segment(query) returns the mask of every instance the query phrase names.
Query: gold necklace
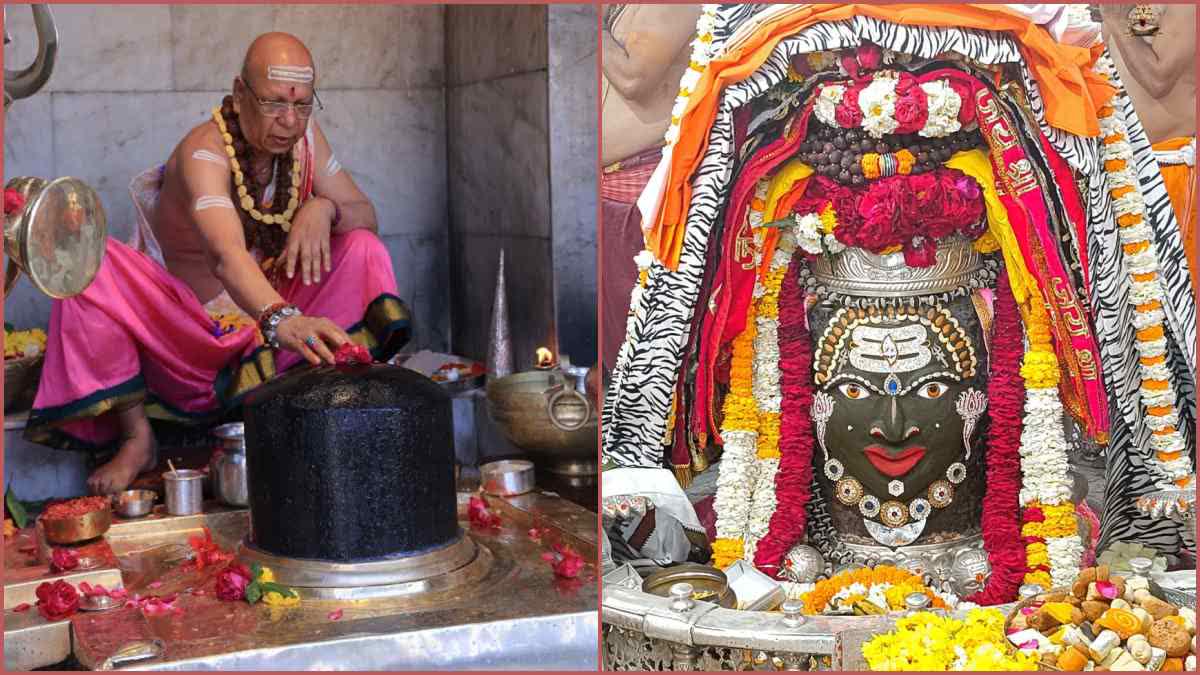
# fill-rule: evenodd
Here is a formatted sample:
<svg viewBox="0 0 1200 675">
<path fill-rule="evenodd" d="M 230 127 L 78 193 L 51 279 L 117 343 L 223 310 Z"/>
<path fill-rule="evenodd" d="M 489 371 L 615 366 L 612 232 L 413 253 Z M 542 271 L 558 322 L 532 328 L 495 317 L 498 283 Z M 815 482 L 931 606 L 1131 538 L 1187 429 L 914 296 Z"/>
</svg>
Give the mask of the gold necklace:
<svg viewBox="0 0 1200 675">
<path fill-rule="evenodd" d="M 250 217 L 267 225 L 278 224 L 284 233 L 290 231 L 292 217 L 298 205 L 298 186 L 300 178 L 300 161 L 293 158 L 291 170 L 291 184 L 287 206 L 283 213 L 275 214 L 263 213 L 256 205 L 245 184 L 245 178 L 232 143 L 233 139 L 227 128 L 220 106 L 213 108 L 213 117 L 221 132 L 226 154 L 229 158 L 239 199 L 238 204 Z M 276 195 L 275 199 L 281 199 L 282 195 Z"/>
</svg>

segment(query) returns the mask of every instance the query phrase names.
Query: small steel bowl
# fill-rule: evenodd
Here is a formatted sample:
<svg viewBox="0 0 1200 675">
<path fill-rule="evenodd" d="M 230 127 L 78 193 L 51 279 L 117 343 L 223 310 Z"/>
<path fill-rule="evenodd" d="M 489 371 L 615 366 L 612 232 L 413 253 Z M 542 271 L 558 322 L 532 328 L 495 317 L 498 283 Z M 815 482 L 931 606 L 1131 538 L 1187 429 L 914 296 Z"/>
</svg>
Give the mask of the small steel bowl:
<svg viewBox="0 0 1200 675">
<path fill-rule="evenodd" d="M 727 576 L 721 571 L 713 567 L 692 563 L 685 563 L 663 569 L 647 576 L 643 582 L 642 590 L 647 593 L 664 597 L 670 597 L 670 588 L 678 583 L 685 582 L 693 586 L 693 600 L 700 600 L 713 603 L 727 609 L 735 609 L 737 605 L 736 593 L 729 587 Z"/>
<path fill-rule="evenodd" d="M 112 515 L 111 507 L 73 517 L 53 519 L 41 518 L 42 526 L 48 541 L 55 544 L 66 545 L 91 540 L 103 535 L 111 527 Z"/>
<path fill-rule="evenodd" d="M 483 489 L 486 493 L 497 496 L 513 496 L 527 493 L 533 490 L 535 486 L 535 472 L 533 463 L 525 460 L 502 460 L 480 465 L 480 470 Z"/>
<path fill-rule="evenodd" d="M 143 517 L 151 512 L 158 496 L 155 492 L 148 490 L 127 490 L 112 496 L 112 508 L 120 517 L 130 519 Z"/>
</svg>

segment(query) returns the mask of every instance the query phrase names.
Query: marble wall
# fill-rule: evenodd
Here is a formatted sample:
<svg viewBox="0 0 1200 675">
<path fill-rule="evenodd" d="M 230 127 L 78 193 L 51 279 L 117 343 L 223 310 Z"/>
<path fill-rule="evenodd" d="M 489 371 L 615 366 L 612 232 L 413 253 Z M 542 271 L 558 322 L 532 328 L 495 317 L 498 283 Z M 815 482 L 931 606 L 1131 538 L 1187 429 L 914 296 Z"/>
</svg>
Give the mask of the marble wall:
<svg viewBox="0 0 1200 675">
<path fill-rule="evenodd" d="M 597 9 L 591 5 L 551 5 L 549 9 L 548 44 L 551 209 L 558 337 L 561 348 L 577 365 L 591 365 L 597 359 L 597 224 L 598 102 Z"/>
<path fill-rule="evenodd" d="M 34 97 L 15 102 L 5 115 L 4 172 L 6 179 L 19 175 L 54 177 L 71 174 L 85 180 L 100 192 L 114 237 L 127 238 L 135 214 L 126 188 L 134 174 L 163 162 L 188 129 L 202 122 L 231 86 L 249 42 L 259 33 L 278 30 L 294 33 L 306 42 L 316 58 L 319 94 L 326 108 L 316 115 L 340 160 L 377 207 L 381 235 L 392 255 L 401 295 L 414 310 L 416 346 L 445 349 L 450 347 L 450 305 L 448 256 L 444 7 L 435 6 L 342 5 L 54 5 L 53 10 L 61 44 L 56 68 L 48 85 Z M 7 68 L 20 68 L 31 61 L 36 46 L 27 5 L 8 7 L 8 31 L 15 41 L 4 49 Z M 5 304 L 6 320 L 22 327 L 47 324 L 50 303 L 24 280 Z"/>
<path fill-rule="evenodd" d="M 596 109 L 595 7 L 586 5 L 449 6 L 446 11 L 447 121 L 451 236 L 452 340 L 460 354 L 485 358 L 499 251 L 505 251 L 511 331 L 517 369 L 529 368 L 537 346 L 557 346 L 577 363 L 590 364 L 595 357 Z"/>
</svg>

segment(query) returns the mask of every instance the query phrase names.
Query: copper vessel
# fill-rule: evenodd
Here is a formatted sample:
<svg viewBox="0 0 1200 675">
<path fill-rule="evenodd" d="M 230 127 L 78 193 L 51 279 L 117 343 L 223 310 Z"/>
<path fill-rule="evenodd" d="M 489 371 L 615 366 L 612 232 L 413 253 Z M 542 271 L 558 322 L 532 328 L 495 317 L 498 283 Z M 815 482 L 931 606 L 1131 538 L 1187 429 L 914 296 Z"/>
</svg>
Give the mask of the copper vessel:
<svg viewBox="0 0 1200 675">
<path fill-rule="evenodd" d="M 73 544 L 94 539 L 106 533 L 111 525 L 112 517 L 111 508 L 105 508 L 75 517 L 49 519 L 44 517 L 40 519 L 47 540 L 52 543 L 62 545 Z"/>
</svg>

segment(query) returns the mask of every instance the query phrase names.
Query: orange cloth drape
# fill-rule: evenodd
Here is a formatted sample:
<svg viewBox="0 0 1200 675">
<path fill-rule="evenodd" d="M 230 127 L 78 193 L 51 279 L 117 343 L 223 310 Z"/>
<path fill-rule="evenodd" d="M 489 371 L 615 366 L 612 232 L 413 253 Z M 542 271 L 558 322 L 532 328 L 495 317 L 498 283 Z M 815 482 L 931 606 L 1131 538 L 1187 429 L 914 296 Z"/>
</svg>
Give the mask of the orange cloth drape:
<svg viewBox="0 0 1200 675">
<path fill-rule="evenodd" d="M 1194 292 L 1200 293 L 1200 272 L 1197 268 L 1196 236 L 1197 206 L 1195 195 L 1195 168 L 1184 164 L 1161 164 L 1160 169 L 1166 190 L 1170 197 L 1180 230 L 1192 278 Z M 1162 141 L 1153 145 L 1154 151 L 1175 151 L 1193 142 L 1193 137 L 1182 137 Z"/>
<path fill-rule="evenodd" d="M 659 213 L 652 218 L 646 246 L 670 269 L 677 269 L 691 190 L 690 179 L 706 150 L 708 136 L 723 88 L 752 75 L 782 39 L 818 22 L 845 20 L 857 14 L 899 24 L 971 28 L 1010 33 L 1018 44 L 1038 85 L 1046 107 L 1045 118 L 1050 125 L 1080 136 L 1098 136 L 1099 128 L 1096 110 L 1110 99 L 1115 90 L 1089 68 L 1102 51 L 1099 47 L 1088 49 L 1058 43 L 1042 28 L 1025 17 L 996 5 L 860 4 L 798 4 L 767 21 L 747 39 L 729 46 L 724 54 L 710 62 L 695 87 L 682 116 L 679 138 L 673 150 Z"/>
</svg>

